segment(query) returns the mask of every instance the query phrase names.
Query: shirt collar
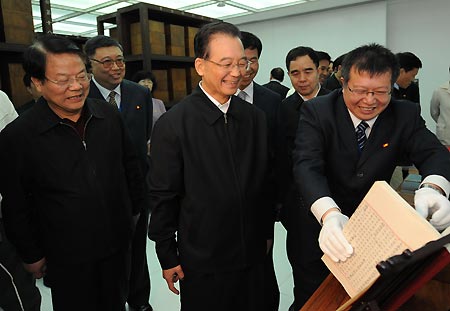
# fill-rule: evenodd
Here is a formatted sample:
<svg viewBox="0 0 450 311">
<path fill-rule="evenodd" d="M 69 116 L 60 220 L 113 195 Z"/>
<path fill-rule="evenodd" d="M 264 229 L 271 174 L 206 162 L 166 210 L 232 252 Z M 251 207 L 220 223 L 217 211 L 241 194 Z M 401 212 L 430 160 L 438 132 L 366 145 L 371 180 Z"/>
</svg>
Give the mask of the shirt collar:
<svg viewBox="0 0 450 311">
<path fill-rule="evenodd" d="M 318 89 L 316 93 L 313 97 L 313 98 L 317 97 L 317 96 L 321 89 L 321 86 L 319 82 L 319 86 Z M 302 101 L 306 101 L 309 99 L 307 99 L 299 93 L 298 92 L 299 96 L 304 100 Z"/>
<path fill-rule="evenodd" d="M 361 120 L 354 115 L 351 111 L 347 109 L 349 113 L 353 124 L 356 131 L 356 128 L 362 120 Z M 369 125 L 369 126 L 367 130 L 367 136 L 370 134 L 371 130 L 372 129 L 375 122 L 378 117 L 378 115 L 372 119 L 364 121 Z"/>
<path fill-rule="evenodd" d="M 109 99 L 109 95 L 111 91 L 115 91 L 119 96 L 119 97 L 121 96 L 121 92 L 120 83 L 115 89 L 111 90 L 107 89 L 101 85 L 97 82 L 94 76 L 92 76 L 92 80 L 99 90 L 105 100 L 108 101 Z"/>
<path fill-rule="evenodd" d="M 253 103 L 254 85 L 253 80 L 246 88 L 242 90 L 243 91 L 247 94 L 246 101 L 252 104 L 254 104 Z M 239 90 L 234 94 L 237 95 L 241 92 L 241 90 L 237 89 Z"/>
<path fill-rule="evenodd" d="M 228 101 L 223 104 L 218 101 L 207 92 L 205 90 L 202 86 L 202 81 L 200 81 L 199 84 L 199 86 L 201 89 L 210 100 L 224 113 L 227 113 L 230 103 L 231 99 L 231 95 L 228 100 Z"/>
</svg>

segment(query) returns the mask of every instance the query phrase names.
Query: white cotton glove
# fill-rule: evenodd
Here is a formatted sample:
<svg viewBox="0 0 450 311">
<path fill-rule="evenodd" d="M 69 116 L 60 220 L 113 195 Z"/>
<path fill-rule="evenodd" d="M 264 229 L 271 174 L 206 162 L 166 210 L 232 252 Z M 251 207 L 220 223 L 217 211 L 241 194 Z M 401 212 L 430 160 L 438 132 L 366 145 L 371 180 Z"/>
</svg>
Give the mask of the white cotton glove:
<svg viewBox="0 0 450 311">
<path fill-rule="evenodd" d="M 437 191 L 433 189 L 429 188 L 422 188 L 417 190 L 416 190 L 414 198 L 415 209 L 422 217 L 426 218 L 430 215 L 432 215 L 430 222 L 437 230 L 443 230 L 450 226 L 450 202 L 447 198 Z"/>
<path fill-rule="evenodd" d="M 338 211 L 330 211 L 323 221 L 323 226 L 320 232 L 319 239 L 319 244 L 322 251 L 327 255 L 335 262 L 344 261 L 352 255 L 353 249 L 343 234 L 343 226 L 347 223 L 349 218 Z"/>
</svg>

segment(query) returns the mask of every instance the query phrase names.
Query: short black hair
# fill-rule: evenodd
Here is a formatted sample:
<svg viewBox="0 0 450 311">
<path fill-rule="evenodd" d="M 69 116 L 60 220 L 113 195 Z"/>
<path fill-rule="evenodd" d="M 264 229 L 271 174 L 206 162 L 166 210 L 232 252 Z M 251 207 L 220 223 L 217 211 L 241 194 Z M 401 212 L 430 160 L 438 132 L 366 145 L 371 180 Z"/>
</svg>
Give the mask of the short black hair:
<svg viewBox="0 0 450 311">
<path fill-rule="evenodd" d="M 282 68 L 278 67 L 274 68 L 273 68 L 270 73 L 273 78 L 278 80 L 278 81 L 282 82 L 284 78 L 284 72 Z"/>
<path fill-rule="evenodd" d="M 400 68 L 402 68 L 407 72 L 412 70 L 415 68 L 422 68 L 422 63 L 420 59 L 414 54 L 410 52 L 403 52 L 401 53 L 397 53 L 396 56 L 399 62 L 400 66 Z"/>
<path fill-rule="evenodd" d="M 211 36 L 219 33 L 228 35 L 234 37 L 241 38 L 241 34 L 239 30 L 235 25 L 225 22 L 218 21 L 203 25 L 196 34 L 194 38 L 194 45 L 195 57 L 198 58 L 208 59 L 209 55 L 209 44 Z"/>
<path fill-rule="evenodd" d="M 396 81 L 398 77 L 400 68 L 397 58 L 390 50 L 376 43 L 371 43 L 373 44 L 364 45 L 348 52 L 342 63 L 342 76 L 344 80 L 344 83 L 347 83 L 350 77 L 351 68 L 354 67 L 357 72 L 367 72 L 372 76 L 389 72 L 392 74 L 391 81 L 392 86 Z"/>
<path fill-rule="evenodd" d="M 150 71 L 144 70 L 140 70 L 133 75 L 131 80 L 137 83 L 142 80 L 146 79 L 150 79 L 152 82 L 153 83 L 152 88 L 152 92 L 154 92 L 156 90 L 157 86 L 157 81 L 155 75 Z"/>
<path fill-rule="evenodd" d="M 259 58 L 262 52 L 262 43 L 260 39 L 252 33 L 244 31 L 241 31 L 241 39 L 244 49 L 248 49 L 252 50 L 256 49 L 258 53 Z"/>
<path fill-rule="evenodd" d="M 334 60 L 333 65 L 333 71 L 337 71 L 339 66 L 341 66 L 344 59 L 347 53 L 340 55 L 339 57 Z"/>
<path fill-rule="evenodd" d="M 320 62 L 322 60 L 326 60 L 330 62 L 331 62 L 331 58 L 329 54 L 327 52 L 321 51 L 316 51 L 317 54 Z"/>
<path fill-rule="evenodd" d="M 84 48 L 86 54 L 90 59 L 95 53 L 97 48 L 108 47 L 114 46 L 117 47 L 123 52 L 123 48 L 121 44 L 116 40 L 108 36 L 103 35 L 99 35 L 94 37 L 93 37 L 86 41 Z"/>
<path fill-rule="evenodd" d="M 312 60 L 316 66 L 317 69 L 319 65 L 319 58 L 317 54 L 313 49 L 309 47 L 308 47 L 301 46 L 294 48 L 289 51 L 286 57 L 286 67 L 289 73 L 289 70 L 290 62 L 295 60 L 296 58 L 304 56 L 309 56 Z"/>
<path fill-rule="evenodd" d="M 46 72 L 45 74 L 46 66 L 47 54 L 65 54 L 65 53 L 78 55 L 82 61 L 86 64 L 86 58 L 83 52 L 77 45 L 67 38 L 52 34 L 43 34 L 35 39 L 32 45 L 25 50 L 23 56 L 23 66 L 25 73 L 29 75 L 30 79 L 32 77 L 44 82 L 46 78 Z"/>
<path fill-rule="evenodd" d="M 23 77 L 23 83 L 25 87 L 31 87 L 31 76 L 27 73 L 25 73 Z"/>
</svg>

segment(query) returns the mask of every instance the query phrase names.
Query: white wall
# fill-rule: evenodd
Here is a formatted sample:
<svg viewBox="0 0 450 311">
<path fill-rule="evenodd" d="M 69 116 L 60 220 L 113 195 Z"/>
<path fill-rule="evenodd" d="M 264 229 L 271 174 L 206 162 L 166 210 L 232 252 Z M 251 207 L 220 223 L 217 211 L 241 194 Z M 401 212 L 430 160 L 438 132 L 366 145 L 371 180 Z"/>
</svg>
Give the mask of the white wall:
<svg viewBox="0 0 450 311">
<path fill-rule="evenodd" d="M 386 2 L 379 2 L 329 10 L 253 23 L 237 25 L 241 30 L 252 32 L 260 38 L 263 44 L 263 50 L 260 61 L 260 70 L 255 80 L 259 83 L 268 83 L 271 69 L 279 66 L 286 71 L 285 58 L 289 50 L 297 46 L 308 46 L 318 50 L 327 51 L 333 59 L 362 44 L 373 42 L 386 45 Z M 283 84 L 290 87 L 289 78 L 286 74 Z"/>
<path fill-rule="evenodd" d="M 435 132 L 435 123 L 430 116 L 429 105 L 433 90 L 445 82 L 449 80 L 450 52 L 450 1 L 446 0 L 393 0 L 388 1 L 387 46 L 395 53 L 399 52 L 410 51 L 417 55 L 421 60 L 423 66 L 416 78 L 419 79 L 421 98 L 422 115 L 426 121 L 429 129 Z"/>
<path fill-rule="evenodd" d="M 429 128 L 434 131 L 435 125 L 429 114 L 429 103 L 433 90 L 439 85 L 449 79 L 448 68 L 450 64 L 450 0 L 383 0 L 378 2 L 357 5 L 253 23 L 241 24 L 237 25 L 240 29 L 251 32 L 258 36 L 263 41 L 263 50 L 260 63 L 260 70 L 255 80 L 259 83 L 267 83 L 271 68 L 279 66 L 285 69 L 285 56 L 290 49 L 299 45 L 309 46 L 317 50 L 325 50 L 334 58 L 360 45 L 373 42 L 385 45 L 395 53 L 407 51 L 413 52 L 422 60 L 423 66 L 418 75 L 420 83 L 422 114 Z M 290 80 L 286 75 L 284 84 L 290 88 Z"/>
</svg>

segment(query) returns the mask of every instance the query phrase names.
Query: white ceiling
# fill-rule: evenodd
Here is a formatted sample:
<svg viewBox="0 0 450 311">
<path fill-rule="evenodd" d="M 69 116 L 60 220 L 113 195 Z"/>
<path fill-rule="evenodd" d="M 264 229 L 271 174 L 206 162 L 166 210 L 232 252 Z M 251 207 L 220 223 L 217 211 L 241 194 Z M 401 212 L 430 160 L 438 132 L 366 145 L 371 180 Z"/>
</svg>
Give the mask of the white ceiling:
<svg viewBox="0 0 450 311">
<path fill-rule="evenodd" d="M 97 16 L 115 12 L 119 9 L 140 2 L 157 5 L 219 19 L 226 20 L 235 24 L 239 24 L 290 15 L 332 8 L 356 3 L 378 1 L 376 0 L 237 0 L 233 1 L 227 0 L 222 1 L 200 0 L 106 0 L 50 0 L 54 33 L 89 37 L 97 35 Z M 42 32 L 42 26 L 39 0 L 32 0 L 33 18 L 36 32 Z"/>
</svg>

